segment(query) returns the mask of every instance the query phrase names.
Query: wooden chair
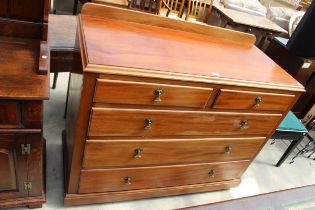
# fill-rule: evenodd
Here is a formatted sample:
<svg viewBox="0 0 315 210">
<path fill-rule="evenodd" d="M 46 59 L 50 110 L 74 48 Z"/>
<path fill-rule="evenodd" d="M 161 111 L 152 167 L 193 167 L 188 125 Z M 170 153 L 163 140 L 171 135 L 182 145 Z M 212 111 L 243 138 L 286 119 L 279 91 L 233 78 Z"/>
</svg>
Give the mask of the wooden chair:
<svg viewBox="0 0 315 210">
<path fill-rule="evenodd" d="M 212 8 L 213 0 L 189 0 L 186 16 L 185 20 L 196 22 L 194 21 L 201 22 L 207 22 Z"/>
<path fill-rule="evenodd" d="M 159 15 L 174 18 L 181 18 L 183 14 L 184 8 L 185 0 L 160 0 L 159 4 L 160 4 L 158 13 Z M 171 14 L 173 16 L 168 16 Z"/>
<path fill-rule="evenodd" d="M 139 0 L 141 1 L 134 0 L 130 0 L 129 7 L 130 9 L 139 10 L 145 12 L 156 14 L 158 14 L 159 4 L 159 0 Z"/>
</svg>

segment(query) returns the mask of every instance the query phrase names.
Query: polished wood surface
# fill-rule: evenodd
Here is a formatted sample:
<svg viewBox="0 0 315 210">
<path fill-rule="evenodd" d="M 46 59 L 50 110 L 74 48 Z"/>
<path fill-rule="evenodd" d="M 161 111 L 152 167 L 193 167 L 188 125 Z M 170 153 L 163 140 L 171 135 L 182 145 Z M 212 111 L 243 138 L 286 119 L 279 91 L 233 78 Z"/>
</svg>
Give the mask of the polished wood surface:
<svg viewBox="0 0 315 210">
<path fill-rule="evenodd" d="M 141 82 L 121 81 L 98 79 L 96 86 L 96 91 L 94 101 L 103 103 L 126 104 L 132 104 L 166 106 L 200 107 L 204 107 L 212 93 L 212 88 L 195 87 L 174 85 L 165 84 L 149 83 Z M 162 91 L 160 96 L 156 91 Z"/>
<path fill-rule="evenodd" d="M 164 187 L 185 185 L 230 180 L 237 178 L 239 178 L 242 173 L 248 165 L 250 161 L 243 161 L 239 162 L 215 163 L 184 165 L 149 167 L 130 168 L 108 169 L 82 170 L 80 182 L 79 193 L 107 192 L 108 191 L 119 191 L 135 189 L 140 189 Z M 125 179 L 127 177 L 131 177 L 130 184 L 126 184 Z"/>
<path fill-rule="evenodd" d="M 1 65 L 0 72 L 0 98 L 7 99 L 48 99 L 49 95 L 49 76 L 45 75 L 38 75 L 37 71 L 39 59 L 39 44 L 38 40 L 33 40 L 20 38 L 0 37 L 0 48 L 5 50 L 0 51 L 0 61 Z M 11 53 L 6 53 L 9 51 Z"/>
<path fill-rule="evenodd" d="M 181 135 L 217 135 L 254 134 L 258 135 L 261 134 L 270 133 L 274 127 L 279 121 L 280 121 L 282 114 L 268 114 L 226 113 L 204 112 L 176 111 L 145 110 L 129 109 L 117 109 L 93 108 L 92 110 L 91 121 L 88 136 L 158 136 Z M 242 120 L 247 120 L 248 124 L 248 128 L 241 128 L 240 124 Z M 146 119 L 151 118 L 153 121 L 150 129 L 146 129 L 147 126 Z"/>
<path fill-rule="evenodd" d="M 93 71 L 105 73 L 107 69 L 101 70 L 107 66 L 118 66 L 126 71 L 130 68 L 163 71 L 159 73 L 189 74 L 196 75 L 208 78 L 228 78 L 232 80 L 253 81 L 260 83 L 280 84 L 284 87 L 302 87 L 292 77 L 281 69 L 277 64 L 272 61 L 256 47 L 247 45 L 209 36 L 142 24 L 129 22 L 127 25 L 124 21 L 106 19 L 102 19 L 97 17 L 83 15 L 81 16 L 85 38 L 84 43 L 87 53 L 86 59 L 91 64 L 97 64 Z M 242 59 L 246 57 L 246 65 L 243 65 Z M 97 32 L 103 36 L 96 36 Z M 264 69 L 264 71 L 257 71 L 257 69 Z M 228 57 L 228 62 L 224 61 Z M 182 62 L 175 62 L 178 60 Z"/>
<path fill-rule="evenodd" d="M 200 139 L 160 139 L 138 140 L 124 140 L 112 141 L 108 140 L 104 141 L 96 140 L 89 140 L 86 144 L 83 162 L 83 166 L 85 169 L 94 168 L 101 168 L 131 166 L 151 165 L 205 162 L 221 162 L 235 160 L 250 160 L 257 152 L 265 138 L 261 137 L 262 138 L 248 138 Z M 137 149 L 140 150 L 140 157 L 136 156 L 138 155 Z"/>
<path fill-rule="evenodd" d="M 0 4 L 0 61 L 1 65 L 0 72 L 0 164 L 0 209 L 5 208 L 23 206 L 27 206 L 30 208 L 40 208 L 45 201 L 44 182 L 44 151 L 45 149 L 43 141 L 43 100 L 48 99 L 49 95 L 49 57 L 48 46 L 46 45 L 47 35 L 47 23 L 50 4 L 50 0 L 32 0 L 28 1 L 20 0 L 2 0 Z M 9 184 L 5 187 L 3 183 Z"/>
<path fill-rule="evenodd" d="M 166 28 L 189 32 L 206 35 L 206 36 L 219 37 L 223 39 L 226 39 L 237 42 L 241 41 L 250 45 L 255 42 L 255 37 L 249 34 L 244 33 L 230 30 L 221 29 L 214 27 L 204 25 L 196 24 L 184 21 L 175 20 L 170 18 L 162 17 L 150 14 L 114 7 L 102 5 L 93 4 L 89 4 L 89 3 L 84 5 L 82 9 L 81 14 L 85 14 L 98 17 L 103 18 L 118 20 L 137 23 Z"/>
<path fill-rule="evenodd" d="M 23 181 L 27 179 L 27 172 L 26 168 L 27 162 L 26 158 L 21 155 L 20 150 L 21 144 L 25 142 L 24 136 L 10 135 L 6 134 L 2 134 L 0 137 L 0 173 L 0 209 L 5 204 L 7 199 L 13 199 L 19 197 L 23 197 L 27 196 L 27 191 L 24 190 Z"/>
<path fill-rule="evenodd" d="M 65 205 L 73 205 L 119 201 L 189 193 L 228 188 L 239 184 L 241 175 L 253 160 L 284 117 L 305 89 L 255 47 L 251 36 L 209 26 L 197 26 L 141 13 L 118 8 L 85 4 L 79 18 L 76 45 L 80 46 L 79 66 L 83 66 L 81 74 L 71 72 L 66 132 L 63 133 L 66 162 L 65 185 Z M 256 93 L 265 93 L 260 103 L 264 103 L 276 109 L 253 109 L 247 105 Z M 225 102 L 220 99 L 220 90 L 237 91 L 238 98 L 223 96 Z M 214 108 L 217 99 L 221 104 L 232 104 L 237 101 L 236 106 L 248 108 Z M 279 106 L 274 101 L 273 96 L 281 100 L 282 95 L 287 99 Z M 156 88 L 167 90 L 155 93 Z M 159 105 L 152 103 L 156 98 Z"/>
<path fill-rule="evenodd" d="M 108 202 L 106 203 L 114 202 L 130 200 L 137 200 L 139 199 L 166 196 L 171 196 L 175 195 L 192 193 L 213 191 L 231 188 L 238 186 L 240 183 L 240 179 L 233 179 L 235 180 L 227 181 L 198 184 L 181 186 L 169 187 L 150 189 L 138 190 L 124 191 L 96 193 L 72 194 L 68 194 L 66 195 L 64 204 L 67 206 L 74 205 L 79 205 L 95 203 L 101 203 Z"/>
<path fill-rule="evenodd" d="M 20 103 L 16 102 L 0 101 L 0 128 L 16 128 L 20 127 L 21 119 L 21 110 Z"/>
<path fill-rule="evenodd" d="M 288 108 L 293 101 L 296 95 L 290 95 L 270 93 L 260 92 L 255 92 L 241 91 L 235 90 L 221 89 L 219 94 L 212 108 L 234 109 L 257 110 L 271 110 L 280 111 Z M 261 102 L 256 102 L 257 97 L 261 98 Z"/>
</svg>

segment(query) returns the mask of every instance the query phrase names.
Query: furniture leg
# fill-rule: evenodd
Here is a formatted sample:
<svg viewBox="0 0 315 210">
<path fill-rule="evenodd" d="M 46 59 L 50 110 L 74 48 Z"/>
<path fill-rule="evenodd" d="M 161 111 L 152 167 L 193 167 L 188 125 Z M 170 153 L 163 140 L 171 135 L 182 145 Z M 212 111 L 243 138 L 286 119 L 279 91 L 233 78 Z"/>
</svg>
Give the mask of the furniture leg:
<svg viewBox="0 0 315 210">
<path fill-rule="evenodd" d="M 29 209 L 42 208 L 42 204 L 40 202 L 39 204 L 35 204 L 29 205 L 28 206 Z"/>
<path fill-rule="evenodd" d="M 67 113 L 68 101 L 69 91 L 70 83 L 71 73 L 69 73 L 68 85 L 67 90 L 66 101 L 64 114 L 64 118 L 66 118 Z"/>
<path fill-rule="evenodd" d="M 286 159 L 292 152 L 300 143 L 303 139 L 305 135 L 304 133 L 298 140 L 295 140 L 291 142 L 291 143 L 285 152 L 280 159 L 276 165 L 278 167 L 280 167 L 282 164 Z M 294 158 L 293 158 L 291 162 L 292 162 Z"/>
<path fill-rule="evenodd" d="M 53 82 L 52 89 L 55 89 L 56 87 L 56 85 L 58 77 L 58 72 L 56 72 L 54 73 Z"/>
<path fill-rule="evenodd" d="M 73 14 L 74 15 L 76 15 L 77 11 L 78 1 L 80 0 L 74 0 Z"/>
</svg>

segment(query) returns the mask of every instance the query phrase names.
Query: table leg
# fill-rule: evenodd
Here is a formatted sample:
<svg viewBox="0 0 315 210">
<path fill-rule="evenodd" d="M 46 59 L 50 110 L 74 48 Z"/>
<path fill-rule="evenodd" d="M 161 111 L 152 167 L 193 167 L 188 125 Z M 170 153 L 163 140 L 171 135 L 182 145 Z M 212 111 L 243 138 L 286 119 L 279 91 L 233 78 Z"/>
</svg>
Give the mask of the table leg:
<svg viewBox="0 0 315 210">
<path fill-rule="evenodd" d="M 78 1 L 80 0 L 74 0 L 73 14 L 74 15 L 76 15 L 77 11 Z"/>
<path fill-rule="evenodd" d="M 304 138 L 305 134 L 304 134 L 297 140 L 293 140 L 285 152 L 280 159 L 276 165 L 278 167 L 280 167 L 282 164 L 286 159 L 292 152 L 300 143 Z"/>
<path fill-rule="evenodd" d="M 70 85 L 71 75 L 71 71 L 69 74 L 68 85 L 67 90 L 66 101 L 64 114 L 64 118 L 66 118 L 67 112 L 68 103 L 69 91 Z"/>
</svg>

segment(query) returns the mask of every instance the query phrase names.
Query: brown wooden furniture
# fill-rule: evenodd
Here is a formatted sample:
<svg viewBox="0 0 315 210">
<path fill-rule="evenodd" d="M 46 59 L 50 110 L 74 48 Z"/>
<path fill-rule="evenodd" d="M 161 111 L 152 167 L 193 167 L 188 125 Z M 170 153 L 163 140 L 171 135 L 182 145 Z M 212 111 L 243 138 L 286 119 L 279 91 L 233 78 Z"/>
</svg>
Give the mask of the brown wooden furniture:
<svg viewBox="0 0 315 210">
<path fill-rule="evenodd" d="M 82 74 L 71 73 L 66 129 L 63 135 L 64 139 L 66 188 L 65 205 L 75 205 L 119 201 L 225 189 L 239 184 L 243 173 L 286 114 L 304 90 L 301 85 L 253 45 L 255 36 L 230 30 L 166 18 L 118 8 L 92 4 L 85 4 L 79 17 L 77 42 L 80 46 L 82 62 Z"/>
<path fill-rule="evenodd" d="M 28 1 L 11 0 L 0 2 L 0 62 L 1 66 L 0 71 L 0 208 L 5 208 L 18 206 L 41 207 L 45 201 L 44 182 L 44 151 L 45 146 L 43 138 L 43 100 L 48 99 L 49 95 L 49 72 L 48 68 L 49 58 L 49 54 L 45 40 L 47 40 L 47 26 L 48 14 L 50 2 L 47 0 L 36 0 Z"/>
<path fill-rule="evenodd" d="M 304 86 L 306 90 L 295 105 L 292 110 L 299 118 L 303 118 L 315 103 L 315 59 L 305 59 L 301 57 L 295 55 L 288 50 L 286 46 L 288 39 L 285 39 L 277 37 L 272 39 L 269 45 L 265 51 L 266 54 L 291 75 Z"/>
<path fill-rule="evenodd" d="M 197 21 L 204 22 L 208 22 L 208 19 L 211 13 L 212 8 L 213 0 L 189 0 L 186 17 L 185 19 L 189 21 L 192 19 Z"/>
<path fill-rule="evenodd" d="M 172 18 L 180 18 L 182 17 L 185 3 L 185 0 L 160 0 L 159 3 L 159 8 L 158 13 L 159 15 L 169 17 L 170 13 L 171 14 L 174 16 L 170 16 Z"/>
<path fill-rule="evenodd" d="M 49 15 L 48 39 L 48 43 L 50 51 L 50 72 L 54 74 L 52 89 L 55 89 L 57 83 L 58 73 L 61 72 L 71 72 L 73 65 L 74 54 L 75 48 L 75 37 L 77 25 L 77 17 L 70 15 Z"/>
<path fill-rule="evenodd" d="M 208 22 L 208 24 L 212 25 L 216 25 L 220 27 L 233 29 L 234 30 L 250 33 L 256 36 L 256 43 L 255 43 L 258 47 L 262 48 L 266 39 L 275 36 L 282 34 L 287 34 L 288 32 L 270 20 L 265 17 L 257 16 L 238 11 L 230 9 L 225 8 L 220 5 L 214 4 L 212 8 L 212 12 Z"/>
</svg>

